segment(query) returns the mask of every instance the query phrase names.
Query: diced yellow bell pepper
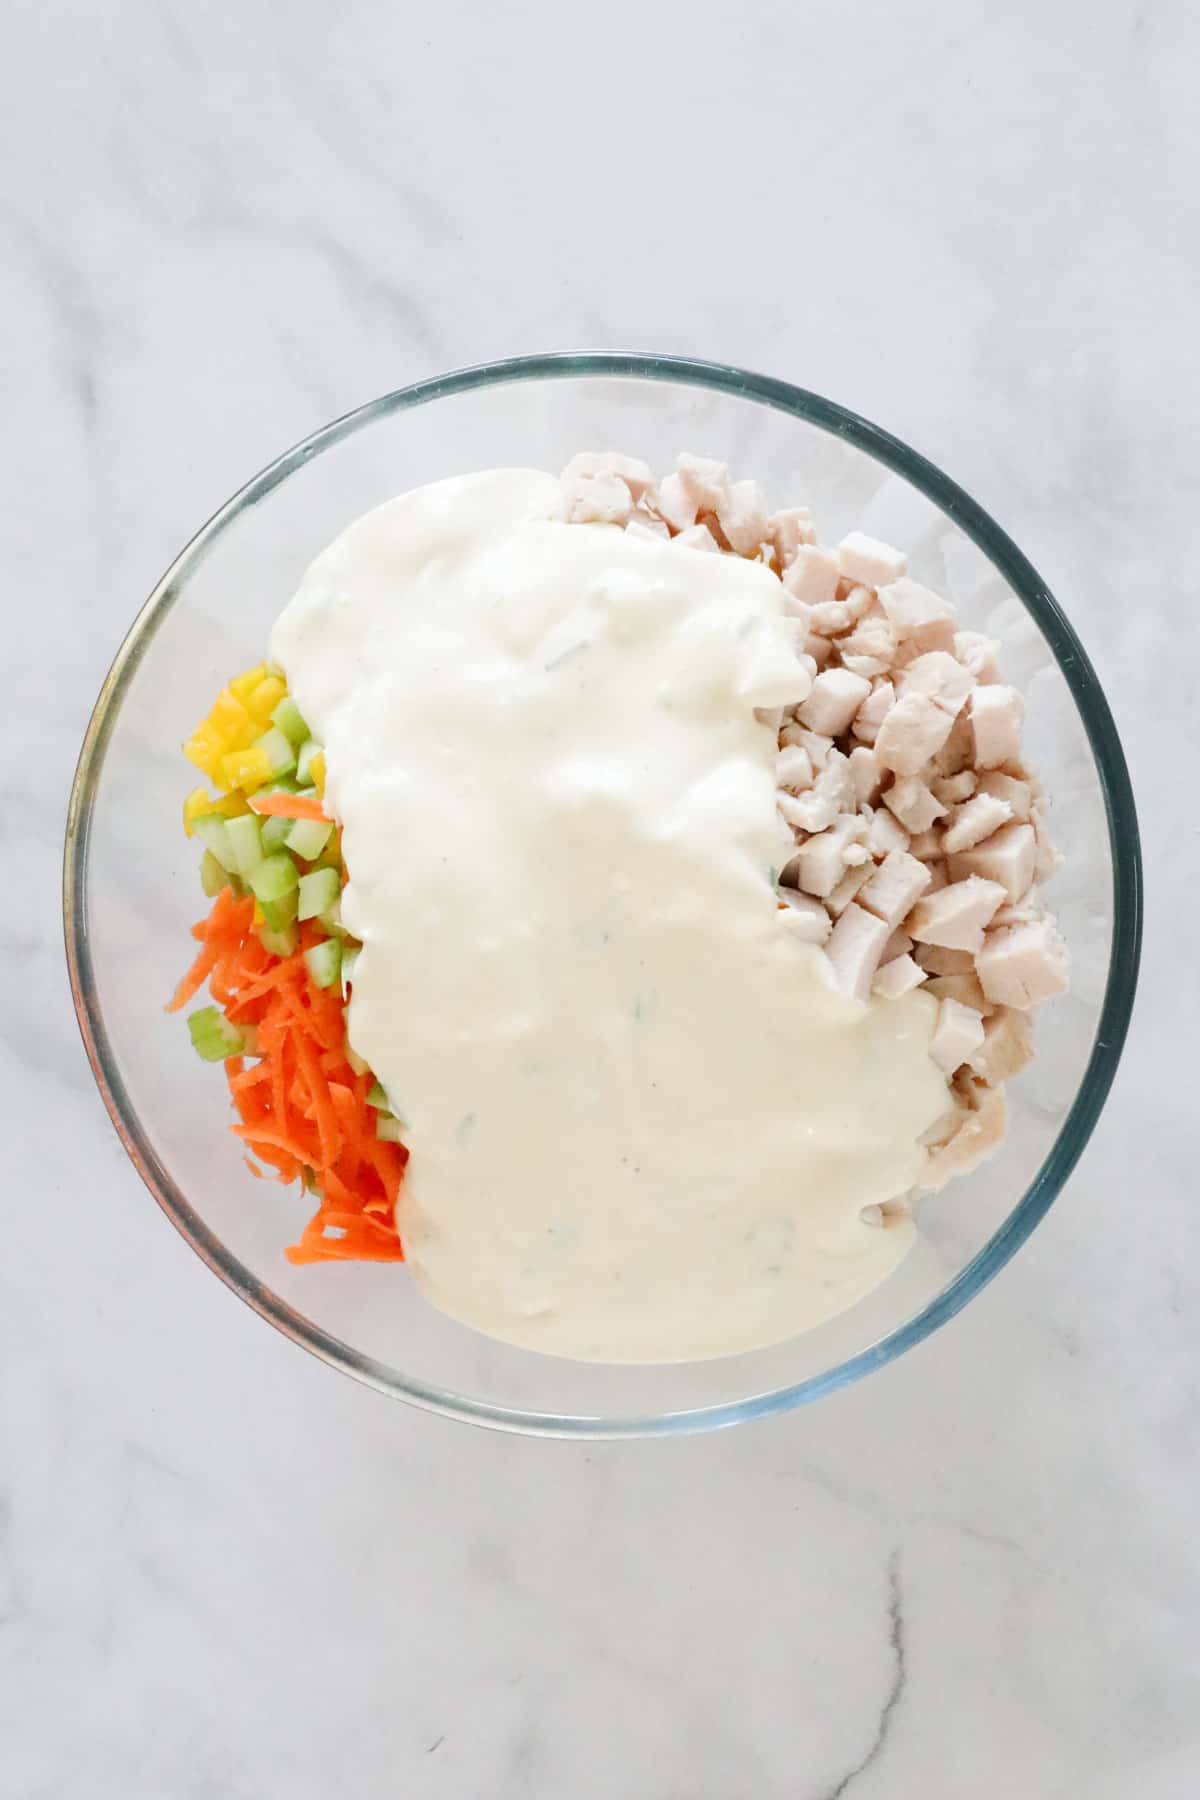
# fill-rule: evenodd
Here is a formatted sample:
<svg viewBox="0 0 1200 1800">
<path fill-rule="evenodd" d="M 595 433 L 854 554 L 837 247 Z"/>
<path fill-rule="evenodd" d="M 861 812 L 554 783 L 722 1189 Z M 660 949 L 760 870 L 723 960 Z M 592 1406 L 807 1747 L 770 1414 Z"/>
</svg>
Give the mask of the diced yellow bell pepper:
<svg viewBox="0 0 1200 1800">
<path fill-rule="evenodd" d="M 322 748 L 313 754 L 309 767 L 311 778 L 319 796 L 323 797 L 326 777 L 325 753 Z"/>
<path fill-rule="evenodd" d="M 254 722 L 246 706 L 228 687 L 221 691 L 213 706 L 207 723 L 210 728 L 224 739 L 227 749 L 239 748 L 255 735 Z"/>
<path fill-rule="evenodd" d="M 232 679 L 229 684 L 230 689 L 237 699 L 244 703 L 268 673 L 265 662 L 261 662 Z"/>
<path fill-rule="evenodd" d="M 287 693 L 287 684 L 278 677 L 267 675 L 253 690 L 246 699 L 245 704 L 255 720 L 264 724 L 270 720 L 271 713 L 279 702 Z"/>
<path fill-rule="evenodd" d="M 193 835 L 192 824 L 196 818 L 217 813 L 226 817 L 235 817 L 249 810 L 246 800 L 240 793 L 227 793 L 217 796 L 212 796 L 204 786 L 198 786 L 190 792 L 185 801 L 183 811 L 184 830 L 189 836 Z"/>
<path fill-rule="evenodd" d="M 223 740 L 214 732 L 206 720 L 183 745 L 184 755 L 197 767 L 214 781 L 219 779 L 220 761 L 227 747 Z"/>
<path fill-rule="evenodd" d="M 253 912 L 253 926 L 260 929 L 266 925 L 266 919 L 259 902 L 255 898 Z"/>
<path fill-rule="evenodd" d="M 221 770 L 222 784 L 228 788 L 238 787 L 250 792 L 271 780 L 274 772 L 270 757 L 258 745 L 248 747 L 232 751 L 221 756 Z"/>
</svg>

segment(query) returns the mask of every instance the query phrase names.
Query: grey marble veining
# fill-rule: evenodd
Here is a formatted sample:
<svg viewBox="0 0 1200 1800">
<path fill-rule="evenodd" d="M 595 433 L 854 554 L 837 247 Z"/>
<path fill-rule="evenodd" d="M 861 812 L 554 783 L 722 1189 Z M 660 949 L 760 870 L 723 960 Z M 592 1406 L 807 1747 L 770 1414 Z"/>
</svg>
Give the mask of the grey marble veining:
<svg viewBox="0 0 1200 1800">
<path fill-rule="evenodd" d="M 540 1800 L 873 1800 L 885 1796 L 1179 1800 L 1200 1790 L 1200 1583 L 1193 1514 L 1200 1469 L 1200 1232 L 1191 1126 L 1199 988 L 1192 922 L 1200 847 L 1185 799 L 1198 762 L 1196 560 L 1197 14 L 1168 0 L 991 4 L 683 6 L 439 8 L 86 5 L 21 6 L 7 22 L 0 130 L 0 375 L 6 640 L 0 837 L 11 874 L 0 939 L 8 979 L 0 1026 L 7 1160 L 0 1286 L 0 1796 L 7 1800 L 323 1800 L 328 1793 Z M 58 872 L 66 789 L 90 704 L 121 634 L 162 567 L 211 509 L 279 448 L 372 394 L 465 361 L 577 344 L 674 348 L 796 378 L 880 420 L 946 467 L 1015 534 L 1063 600 L 1109 688 L 1139 792 L 1149 871 L 1149 945 L 1139 1012 L 1109 1109 L 1071 1185 L 1015 1264 L 948 1330 L 855 1390 L 789 1419 L 689 1443 L 585 1447 L 503 1439 L 404 1411 L 320 1368 L 235 1303 L 157 1214 L 106 1123 L 75 1034 L 60 953 Z"/>
</svg>

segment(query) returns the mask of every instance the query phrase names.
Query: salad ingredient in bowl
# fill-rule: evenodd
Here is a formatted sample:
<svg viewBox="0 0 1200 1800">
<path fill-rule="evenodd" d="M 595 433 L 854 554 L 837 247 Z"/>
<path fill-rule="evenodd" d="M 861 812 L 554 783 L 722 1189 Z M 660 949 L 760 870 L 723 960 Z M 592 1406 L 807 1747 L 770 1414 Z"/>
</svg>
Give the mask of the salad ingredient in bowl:
<svg viewBox="0 0 1200 1800">
<path fill-rule="evenodd" d="M 609 1363 L 694 1360 L 775 1344 L 848 1308 L 892 1272 L 913 1239 L 913 1195 L 975 1165 L 1004 1132 L 1003 1085 L 1030 1057 L 1029 1009 L 1066 986 L 1065 952 L 1034 888 L 1055 866 L 1040 789 L 1021 758 L 1022 697 L 1001 679 L 995 642 L 958 628 L 950 603 L 908 578 L 903 554 L 857 531 L 826 549 L 803 507 L 770 514 L 756 485 L 692 455 L 659 482 L 633 457 L 578 456 L 560 481 L 537 470 L 495 470 L 418 489 L 358 519 L 316 561 L 272 633 L 272 659 L 233 681 L 186 748 L 222 792 L 190 796 L 184 818 L 205 846 L 202 877 L 215 902 L 179 1005 L 207 978 L 214 1004 L 191 1016 L 197 1050 L 226 1064 L 240 1135 L 259 1164 L 315 1190 L 319 1205 L 291 1258 L 401 1260 L 438 1308 L 508 1343 Z"/>
</svg>

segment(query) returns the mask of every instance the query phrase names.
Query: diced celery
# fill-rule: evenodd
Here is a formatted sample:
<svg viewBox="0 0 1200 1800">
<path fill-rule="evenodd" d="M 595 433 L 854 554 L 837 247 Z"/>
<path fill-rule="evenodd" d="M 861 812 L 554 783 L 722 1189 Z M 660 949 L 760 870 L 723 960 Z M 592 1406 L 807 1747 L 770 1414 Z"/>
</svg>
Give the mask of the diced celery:
<svg viewBox="0 0 1200 1800">
<path fill-rule="evenodd" d="M 395 1143 L 402 1143 L 404 1126 L 401 1120 L 388 1114 L 379 1113 L 376 1119 L 376 1136 L 379 1140 Z"/>
<path fill-rule="evenodd" d="M 296 774 L 299 781 L 304 784 L 310 780 L 310 772 L 312 759 L 319 747 L 312 738 L 308 738 L 297 747 Z"/>
<path fill-rule="evenodd" d="M 262 903 L 279 900 L 286 894 L 297 887 L 299 876 L 294 860 L 286 851 L 282 850 L 265 857 L 258 865 L 250 878 L 250 885 L 257 899 Z"/>
<path fill-rule="evenodd" d="M 192 1043 L 198 1054 L 206 1061 L 218 1061 L 242 1053 L 245 1040 L 242 1030 L 230 1024 L 216 1006 L 207 1006 L 191 1013 L 187 1021 Z"/>
<path fill-rule="evenodd" d="M 293 955 L 298 943 L 298 933 L 294 924 L 290 923 L 280 929 L 273 929 L 267 925 L 259 926 L 258 935 L 263 947 L 269 954 L 281 957 Z"/>
<path fill-rule="evenodd" d="M 264 855 L 270 855 L 283 847 L 293 821 L 284 817 L 270 815 L 261 819 L 261 842 Z"/>
<path fill-rule="evenodd" d="M 266 926 L 273 931 L 282 931 L 296 921 L 298 901 L 298 889 L 292 889 L 277 900 L 259 901 L 259 908 Z"/>
<path fill-rule="evenodd" d="M 286 839 L 287 846 L 296 855 L 307 861 L 314 861 L 321 853 L 333 830 L 332 822 L 307 819 L 297 819 L 292 824 Z"/>
<path fill-rule="evenodd" d="M 228 820 L 226 830 L 234 857 L 237 872 L 247 878 L 263 859 L 264 852 L 259 820 L 252 812 Z"/>
<path fill-rule="evenodd" d="M 338 939 L 326 939 L 304 952 L 304 959 L 312 980 L 318 988 L 328 988 L 338 981 L 340 971 L 341 947 Z"/>
<path fill-rule="evenodd" d="M 192 832 L 227 872 L 236 871 L 236 857 L 228 833 L 229 821 L 223 815 L 214 813 L 195 818 L 192 822 Z"/>
<path fill-rule="evenodd" d="M 318 869 L 299 877 L 299 907 L 298 916 L 301 921 L 317 917 L 326 913 L 338 899 L 340 891 L 340 883 L 337 871 L 330 869 Z"/>
<path fill-rule="evenodd" d="M 278 727 L 273 726 L 256 739 L 253 748 L 263 753 L 269 761 L 271 776 L 277 777 L 290 773 L 296 766 L 295 751 L 290 741 Z"/>
<path fill-rule="evenodd" d="M 366 1104 L 384 1112 L 390 1112 L 390 1105 L 385 1088 L 376 1080 L 366 1096 Z"/>
<path fill-rule="evenodd" d="M 342 977 L 343 991 L 353 979 L 354 969 L 361 951 L 361 945 L 354 943 L 350 943 L 343 946 L 342 969 Z"/>
<path fill-rule="evenodd" d="M 345 1058 L 356 1075 L 362 1075 L 369 1072 L 369 1064 L 347 1043 L 344 1047 Z"/>
<path fill-rule="evenodd" d="M 228 884 L 229 876 L 213 853 L 206 848 L 201 862 L 200 873 L 202 889 L 206 896 L 213 898 Z"/>
<path fill-rule="evenodd" d="M 287 693 L 277 704 L 271 716 L 273 724 L 281 730 L 293 746 L 297 748 L 310 736 L 309 729 L 291 695 Z"/>
</svg>

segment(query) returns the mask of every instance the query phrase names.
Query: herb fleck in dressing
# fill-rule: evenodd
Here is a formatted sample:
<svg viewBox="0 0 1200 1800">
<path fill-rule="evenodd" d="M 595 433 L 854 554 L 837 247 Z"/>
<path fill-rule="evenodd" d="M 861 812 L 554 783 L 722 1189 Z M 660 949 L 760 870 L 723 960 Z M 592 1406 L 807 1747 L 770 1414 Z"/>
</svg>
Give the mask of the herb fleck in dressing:
<svg viewBox="0 0 1200 1800">
<path fill-rule="evenodd" d="M 924 1162 L 916 1140 L 945 1107 L 945 1080 L 927 1054 L 936 1005 L 926 994 L 863 1004 L 840 997 L 823 978 L 821 953 L 789 935 L 765 872 L 786 860 L 788 841 L 775 809 L 775 734 L 754 716 L 803 692 L 776 579 L 753 563 L 549 518 L 559 486 L 538 471 L 500 470 L 444 481 L 404 496 L 357 521 L 315 562 L 275 629 L 271 647 L 326 754 L 328 800 L 344 826 L 344 921 L 364 945 L 355 973 L 348 1034 L 389 1093 L 403 1095 L 411 1159 L 396 1218 L 414 1277 L 433 1304 L 494 1337 L 560 1355 L 611 1361 L 676 1361 L 732 1353 L 779 1341 L 842 1310 L 879 1283 L 905 1252 L 910 1228 L 865 1224 L 860 1210 L 907 1190 Z"/>
</svg>

